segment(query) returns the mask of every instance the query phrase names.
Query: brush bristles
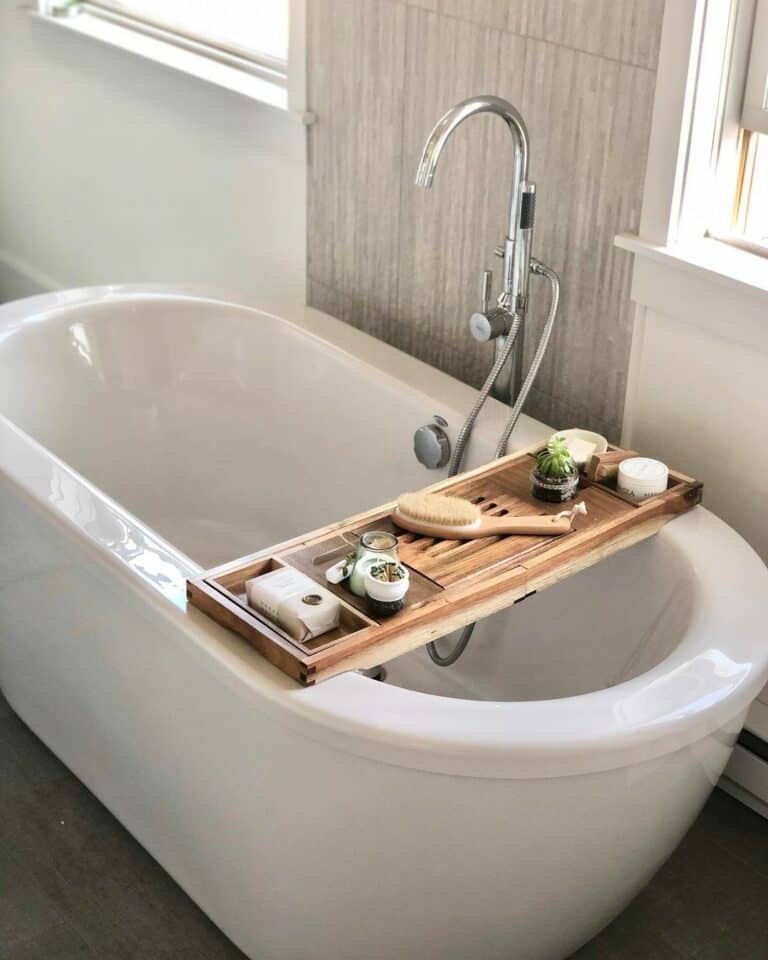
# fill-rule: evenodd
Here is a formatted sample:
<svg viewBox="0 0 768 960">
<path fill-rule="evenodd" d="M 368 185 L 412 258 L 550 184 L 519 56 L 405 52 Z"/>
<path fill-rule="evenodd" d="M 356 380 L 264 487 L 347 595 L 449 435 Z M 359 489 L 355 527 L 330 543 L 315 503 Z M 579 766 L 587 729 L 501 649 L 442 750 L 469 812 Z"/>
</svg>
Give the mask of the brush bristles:
<svg viewBox="0 0 768 960">
<path fill-rule="evenodd" d="M 478 506 L 462 498 L 416 492 L 403 494 L 397 501 L 397 507 L 400 513 L 405 516 L 421 522 L 443 526 L 458 527 L 470 526 L 478 522 L 480 518 L 480 510 Z"/>
</svg>

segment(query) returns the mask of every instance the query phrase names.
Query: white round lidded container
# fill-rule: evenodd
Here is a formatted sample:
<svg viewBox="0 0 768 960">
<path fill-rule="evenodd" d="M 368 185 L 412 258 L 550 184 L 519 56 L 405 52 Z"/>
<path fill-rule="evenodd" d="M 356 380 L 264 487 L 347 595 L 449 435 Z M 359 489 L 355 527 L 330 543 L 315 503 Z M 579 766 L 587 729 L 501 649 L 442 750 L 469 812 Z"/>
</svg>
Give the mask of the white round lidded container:
<svg viewBox="0 0 768 960">
<path fill-rule="evenodd" d="M 617 486 L 619 491 L 637 499 L 643 499 L 663 493 L 667 490 L 668 482 L 668 467 L 662 462 L 654 459 L 642 457 L 633 457 L 621 462 L 618 469 Z"/>
<path fill-rule="evenodd" d="M 373 617 L 380 619 L 392 616 L 400 611 L 405 607 L 406 597 L 409 587 L 409 573 L 407 568 L 398 562 L 381 562 L 367 566 L 364 575 L 365 597 L 368 611 Z M 397 575 L 396 579 L 390 580 L 379 579 L 374 573 L 381 573 L 386 568 L 392 568 Z"/>
<path fill-rule="evenodd" d="M 409 587 L 409 576 L 408 569 L 398 562 L 396 566 L 402 575 L 399 579 L 391 581 L 382 580 L 374 576 L 371 571 L 377 564 L 372 564 L 367 568 L 364 574 L 364 580 L 366 595 L 376 601 L 389 602 L 399 600 L 407 594 Z"/>
</svg>

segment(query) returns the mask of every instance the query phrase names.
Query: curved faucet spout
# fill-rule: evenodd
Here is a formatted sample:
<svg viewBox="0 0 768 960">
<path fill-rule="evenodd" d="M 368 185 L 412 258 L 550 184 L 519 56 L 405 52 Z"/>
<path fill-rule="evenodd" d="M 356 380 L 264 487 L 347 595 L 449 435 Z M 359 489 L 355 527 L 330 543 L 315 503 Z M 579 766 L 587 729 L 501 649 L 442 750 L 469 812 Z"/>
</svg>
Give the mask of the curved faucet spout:
<svg viewBox="0 0 768 960">
<path fill-rule="evenodd" d="M 427 188 L 431 187 L 438 160 L 447 141 L 458 125 L 471 116 L 481 113 L 489 112 L 497 115 L 506 121 L 515 144 L 515 181 L 513 185 L 513 197 L 516 193 L 520 182 L 528 177 L 528 132 L 522 117 L 515 107 L 503 98 L 491 95 L 482 95 L 465 100 L 451 108 L 438 120 L 428 138 L 423 150 L 415 180 L 417 185 Z"/>
<path fill-rule="evenodd" d="M 526 125 L 518 110 L 505 99 L 491 95 L 481 95 L 460 102 L 446 112 L 434 126 L 424 146 L 416 176 L 416 185 L 431 188 L 439 158 L 450 136 L 465 119 L 481 113 L 491 113 L 503 118 L 513 139 L 514 153 L 508 227 L 503 247 L 496 251 L 503 256 L 503 273 L 502 290 L 497 301 L 497 307 L 489 312 L 487 306 L 488 294 L 490 290 L 490 274 L 487 270 L 484 281 L 483 309 L 480 316 L 484 322 L 482 329 L 494 330 L 496 357 L 503 351 L 505 338 L 511 327 L 515 316 L 522 317 L 526 309 L 535 206 L 535 184 L 528 181 L 528 154 L 529 140 Z M 512 385 L 517 387 L 521 378 L 522 332 L 513 364 Z"/>
</svg>

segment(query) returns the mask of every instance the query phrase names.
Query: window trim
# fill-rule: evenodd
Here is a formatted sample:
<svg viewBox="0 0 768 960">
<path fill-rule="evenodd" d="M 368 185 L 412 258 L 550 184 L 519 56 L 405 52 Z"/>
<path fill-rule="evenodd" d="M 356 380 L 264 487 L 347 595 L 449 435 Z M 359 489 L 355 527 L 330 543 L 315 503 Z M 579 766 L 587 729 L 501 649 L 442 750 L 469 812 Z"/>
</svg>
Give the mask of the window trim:
<svg viewBox="0 0 768 960">
<path fill-rule="evenodd" d="M 632 293 L 641 327 L 644 308 L 649 307 L 668 317 L 705 324 L 722 332 L 751 338 L 764 329 L 768 297 L 766 262 L 763 255 L 706 236 L 706 230 L 690 230 L 690 220 L 698 213 L 701 225 L 701 207 L 694 209 L 694 192 L 689 172 L 711 163 L 711 152 L 698 149 L 708 139 L 692 137 L 694 118 L 702 103 L 698 84 L 708 0 L 666 0 L 665 4 L 642 209 L 638 234 L 621 234 L 615 238 L 615 245 L 634 254 Z M 714 137 L 715 104 L 709 103 L 710 136 Z M 688 296 L 680 297 L 679 290 L 685 289 Z M 697 119 L 703 123 L 701 111 Z"/>
<path fill-rule="evenodd" d="M 287 85 L 288 61 L 272 57 L 257 51 L 218 41 L 162 22 L 151 17 L 135 15 L 123 10 L 109 0 L 79 0 L 66 10 L 83 11 L 183 48 L 202 54 L 240 69 L 255 73 L 282 85 Z"/>
<path fill-rule="evenodd" d="M 716 9 L 725 10 L 728 21 L 726 30 L 720 31 L 721 23 L 705 23 L 706 36 L 721 50 L 721 73 L 725 78 L 717 107 L 713 110 L 711 99 L 699 94 L 700 105 L 697 111 L 704 119 L 698 123 L 706 124 L 709 114 L 713 147 L 710 158 L 700 157 L 700 164 L 708 163 L 711 186 L 708 203 L 704 191 L 692 191 L 692 201 L 683 212 L 681 228 L 689 235 L 699 226 L 690 211 L 694 205 L 702 211 L 704 236 L 711 237 L 762 257 L 768 257 L 768 245 L 756 242 L 743 234 L 742 223 L 745 211 L 743 200 L 749 148 L 758 132 L 744 124 L 744 109 L 748 79 L 755 47 L 754 38 L 758 25 L 757 17 L 759 0 L 732 0 Z"/>
<path fill-rule="evenodd" d="M 726 6 L 716 0 L 666 0 L 660 47 L 655 97 L 639 235 L 624 234 L 616 238 L 616 245 L 635 253 L 635 272 L 642 257 L 650 267 L 662 260 L 679 268 L 687 262 L 700 276 L 709 275 L 717 287 L 725 278 L 751 292 L 765 305 L 768 292 L 755 278 L 765 273 L 765 251 L 759 252 L 713 238 L 708 221 L 712 192 L 718 185 L 713 182 L 713 159 L 716 151 L 722 151 L 724 125 L 735 101 L 739 129 L 741 102 L 733 89 L 723 97 L 722 85 L 701 83 L 707 57 L 738 56 L 740 32 L 730 34 L 731 46 L 726 46 L 727 37 L 713 29 L 713 20 Z M 749 8 L 754 0 L 732 0 Z M 718 265 L 727 259 L 727 269 Z"/>
<path fill-rule="evenodd" d="M 711 236 L 764 257 L 768 257 L 768 242 L 756 242 L 746 231 L 746 222 L 751 200 L 750 196 L 744 197 L 751 193 L 754 181 L 754 169 L 756 164 L 757 138 L 768 136 L 759 131 L 741 128 L 742 140 L 740 148 L 740 163 L 735 190 L 733 192 L 733 211 L 732 222 L 738 226 L 734 229 L 720 233 L 711 230 Z"/>
<path fill-rule="evenodd" d="M 754 25 L 749 55 L 749 62 L 744 90 L 744 100 L 742 114 L 742 126 L 751 131 L 768 135 L 768 0 L 755 0 Z"/>
<path fill-rule="evenodd" d="M 36 19 L 181 72 L 296 116 L 307 126 L 316 119 L 306 106 L 305 30 L 306 0 L 290 0 L 289 50 L 287 62 L 231 45 L 198 37 L 145 18 L 131 16 L 110 8 L 109 0 L 75 0 L 67 5 L 58 0 L 34 0 L 24 8 Z"/>
<path fill-rule="evenodd" d="M 689 83 L 692 87 L 691 110 L 686 136 L 686 152 L 681 172 L 681 202 L 671 237 L 674 244 L 697 243 L 706 238 L 714 238 L 765 255 L 768 251 L 749 243 L 737 232 L 733 214 L 743 168 L 745 135 L 742 125 L 742 107 L 754 22 L 755 0 L 699 0 L 700 16 Z"/>
</svg>

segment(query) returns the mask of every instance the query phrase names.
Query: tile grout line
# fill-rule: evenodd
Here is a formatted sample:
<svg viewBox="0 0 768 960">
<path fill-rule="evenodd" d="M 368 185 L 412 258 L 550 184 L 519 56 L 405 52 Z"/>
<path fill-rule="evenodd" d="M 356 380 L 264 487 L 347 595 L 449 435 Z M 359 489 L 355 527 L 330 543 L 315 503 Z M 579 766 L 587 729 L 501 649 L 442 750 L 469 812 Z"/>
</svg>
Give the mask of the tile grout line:
<svg viewBox="0 0 768 960">
<path fill-rule="evenodd" d="M 394 298 L 393 302 L 396 322 L 400 312 L 400 288 L 402 244 L 403 190 L 406 156 L 405 135 L 406 89 L 408 81 L 407 67 L 410 30 L 410 10 L 408 4 L 404 4 L 403 9 L 405 24 L 402 55 L 402 74 L 403 78 L 400 117 L 399 146 L 400 155 L 398 167 L 397 226 L 397 238 L 395 246 L 396 255 L 395 286 L 393 293 Z"/>
<path fill-rule="evenodd" d="M 635 68 L 653 74 L 657 73 L 657 66 L 650 67 L 631 60 L 625 60 L 619 57 L 613 57 L 577 46 L 571 46 L 565 43 L 523 32 L 512 30 L 507 27 L 500 27 L 474 20 L 470 18 L 427 8 L 411 3 L 406 0 L 389 0 L 399 5 L 403 4 L 408 8 L 420 11 L 425 14 L 447 19 L 506 35 L 534 41 L 563 49 L 570 52 L 579 53 L 612 63 Z"/>
</svg>

